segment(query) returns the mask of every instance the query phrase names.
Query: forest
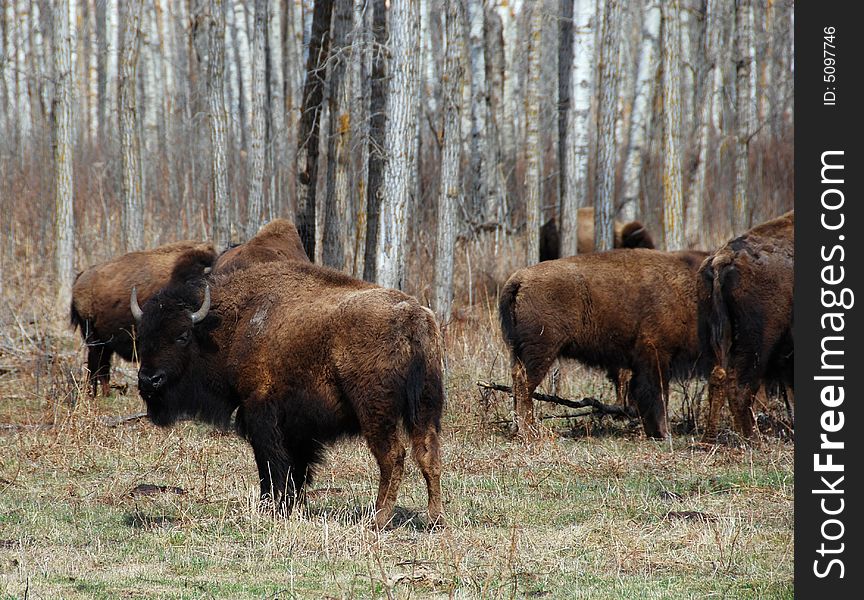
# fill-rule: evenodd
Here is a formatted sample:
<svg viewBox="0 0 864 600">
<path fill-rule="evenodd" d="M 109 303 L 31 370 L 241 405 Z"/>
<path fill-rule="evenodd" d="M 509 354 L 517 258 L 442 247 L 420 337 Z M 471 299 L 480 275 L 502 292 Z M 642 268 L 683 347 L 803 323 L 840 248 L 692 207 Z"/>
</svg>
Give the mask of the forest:
<svg viewBox="0 0 864 600">
<path fill-rule="evenodd" d="M 780 598 L 792 593 L 793 448 L 781 424 L 757 442 L 741 444 L 730 427 L 716 446 L 699 444 L 706 382 L 675 383 L 669 408 L 673 434 L 668 442 L 646 440 L 635 422 L 538 405 L 543 434 L 531 444 L 508 435 L 512 398 L 477 386 L 478 381 L 510 383 L 509 356 L 500 335 L 497 297 L 511 273 L 547 257 L 576 255 L 587 217 L 593 250 L 612 249 L 618 224 L 638 222 L 660 250 L 714 250 L 730 239 L 793 208 L 794 4 L 787 0 L 0 0 L 0 307 L 0 592 L 0 596 L 144 597 L 588 597 L 725 595 Z M 311 262 L 414 296 L 434 312 L 444 334 L 447 404 L 442 436 L 445 532 L 431 534 L 416 524 L 426 494 L 415 471 L 407 470 L 394 531 L 370 530 L 367 512 L 378 475 L 362 442 L 346 442 L 330 452 L 305 509 L 280 522 L 257 513 L 251 452 L 240 440 L 192 423 L 164 432 L 141 418 L 135 364 L 115 360 L 110 397 L 88 395 L 85 345 L 68 324 L 75 276 L 93 264 L 179 240 L 207 241 L 219 251 L 246 241 L 274 218 L 293 221 Z M 537 391 L 615 404 L 615 393 L 601 372 L 563 360 Z M 769 430 L 785 418 L 780 402 L 763 407 Z"/>
</svg>

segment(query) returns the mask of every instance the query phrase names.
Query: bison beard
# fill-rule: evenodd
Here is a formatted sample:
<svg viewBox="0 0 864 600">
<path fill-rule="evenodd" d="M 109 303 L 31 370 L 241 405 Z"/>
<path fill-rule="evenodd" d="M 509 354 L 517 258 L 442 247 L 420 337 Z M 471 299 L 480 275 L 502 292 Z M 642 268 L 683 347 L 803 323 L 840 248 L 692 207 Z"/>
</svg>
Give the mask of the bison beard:
<svg viewBox="0 0 864 600">
<path fill-rule="evenodd" d="M 754 427 L 753 398 L 760 386 L 766 383 L 769 393 L 785 387 L 793 388 L 794 348 L 792 330 L 794 250 L 794 211 L 755 227 L 722 246 L 704 262 L 699 271 L 698 306 L 699 337 L 703 352 L 713 360 L 714 365 L 709 382 L 709 416 L 704 435 L 704 441 L 714 441 L 723 397 L 727 400 L 738 430 L 745 437 L 751 437 Z"/>
<path fill-rule="evenodd" d="M 236 409 L 236 429 L 253 447 L 263 499 L 287 513 L 309 483 L 314 466 L 320 462 L 326 445 L 340 438 L 362 434 L 378 463 L 381 475 L 376 506 L 376 525 L 384 527 L 392 516 L 404 466 L 405 451 L 399 429 L 407 430 L 413 455 L 427 483 L 429 520 L 434 524 L 441 517 L 439 432 L 443 407 L 442 360 L 438 328 L 431 313 L 402 292 L 384 289 L 311 264 L 283 262 L 254 265 L 212 277 L 212 307 L 201 317 L 201 291 L 189 286 L 165 290 L 145 304 L 140 327 L 140 356 L 139 387 L 154 424 L 169 425 L 180 418 L 194 418 L 225 426 Z M 191 317 L 198 310 L 198 323 Z"/>
<path fill-rule="evenodd" d="M 699 356 L 696 323 L 695 270 L 706 254 L 694 251 L 670 253 L 636 249 L 582 255 L 543 263 L 518 271 L 511 276 L 501 293 L 499 307 L 503 336 L 511 350 L 515 416 L 517 428 L 533 426 L 533 403 L 531 395 L 557 357 L 572 358 L 614 374 L 623 368 L 632 370 L 630 392 L 636 403 L 647 436 L 663 438 L 668 435 L 665 399 L 670 378 L 702 373 L 707 368 Z"/>
</svg>

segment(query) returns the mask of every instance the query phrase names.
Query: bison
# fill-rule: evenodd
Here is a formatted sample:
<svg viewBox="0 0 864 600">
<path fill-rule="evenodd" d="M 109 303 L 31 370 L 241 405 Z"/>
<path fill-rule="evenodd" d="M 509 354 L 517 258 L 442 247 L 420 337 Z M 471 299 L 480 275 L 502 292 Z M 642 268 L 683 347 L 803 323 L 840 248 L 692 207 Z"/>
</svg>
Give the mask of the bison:
<svg viewBox="0 0 864 600">
<path fill-rule="evenodd" d="M 374 522 L 382 528 L 391 520 L 406 456 L 399 429 L 408 432 L 414 457 L 426 481 L 430 524 L 442 518 L 439 436 L 443 402 L 441 337 L 433 314 L 407 294 L 360 281 L 333 270 L 309 264 L 283 261 L 250 265 L 247 269 L 212 274 L 203 290 L 198 283 L 164 289 L 140 308 L 133 293 L 131 306 L 140 321 L 138 386 L 152 422 L 166 427 L 180 418 L 193 418 L 226 427 L 233 412 L 236 430 L 253 447 L 263 503 L 287 514 L 309 484 L 314 467 L 321 462 L 325 445 L 344 437 L 362 435 L 381 469 Z"/>
<path fill-rule="evenodd" d="M 614 248 L 644 248 L 651 249 L 655 247 L 651 235 L 640 222 L 636 221 L 625 223 L 615 220 L 614 225 Z M 579 254 L 594 252 L 594 210 L 591 206 L 578 208 L 577 250 Z M 561 257 L 560 242 L 560 235 L 556 221 L 553 217 L 542 226 L 540 236 L 540 261 L 554 260 Z"/>
<path fill-rule="evenodd" d="M 752 410 L 753 397 L 762 384 L 771 392 L 783 386 L 793 389 L 794 348 L 792 326 L 793 317 L 794 215 L 793 211 L 755 227 L 725 244 L 704 261 L 699 271 L 698 306 L 699 337 L 703 350 L 714 361 L 709 382 L 709 415 L 704 437 L 705 441 L 713 441 L 724 396 L 727 400 L 737 428 L 744 437 L 751 437 L 755 422 Z"/>
<path fill-rule="evenodd" d="M 499 313 L 503 336 L 511 351 L 516 428 L 533 426 L 533 393 L 557 357 L 571 358 L 614 375 L 623 369 L 631 370 L 630 393 L 634 399 L 647 436 L 662 438 L 668 435 L 665 400 L 671 378 L 689 376 L 702 370 L 696 326 L 696 272 L 707 253 L 695 251 L 667 252 L 639 249 L 587 254 L 541 263 L 515 272 L 506 283 L 499 298 Z"/>
<path fill-rule="evenodd" d="M 143 302 L 173 280 L 180 281 L 201 276 L 214 262 L 217 254 L 208 242 L 182 241 L 164 245 L 148 251 L 132 252 L 106 262 L 92 266 L 78 274 L 73 286 L 70 317 L 73 328 L 79 328 L 88 349 L 87 363 L 92 393 L 96 396 L 100 383 L 103 395 L 109 395 L 111 356 L 116 353 L 125 360 L 133 360 L 134 351 L 133 318 L 128 301 L 132 288 L 136 287 Z"/>
<path fill-rule="evenodd" d="M 304 249 L 296 228 L 293 223 L 285 219 L 274 219 L 262 227 L 257 234 L 245 243 L 226 249 L 217 259 L 214 266 L 215 272 L 246 268 L 251 264 L 273 261 L 291 260 L 309 263 L 310 261 Z"/>
</svg>

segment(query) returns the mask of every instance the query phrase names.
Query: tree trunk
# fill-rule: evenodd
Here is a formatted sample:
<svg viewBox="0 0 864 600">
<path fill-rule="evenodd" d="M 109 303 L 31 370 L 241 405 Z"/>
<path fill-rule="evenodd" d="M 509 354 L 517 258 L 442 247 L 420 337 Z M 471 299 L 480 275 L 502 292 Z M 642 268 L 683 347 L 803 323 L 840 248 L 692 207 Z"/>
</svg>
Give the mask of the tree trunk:
<svg viewBox="0 0 864 600">
<path fill-rule="evenodd" d="M 672 0 L 663 6 L 663 124 L 663 205 L 665 250 L 670 251 L 679 250 L 685 247 L 683 216 L 683 202 L 680 145 L 681 119 L 680 46 L 681 41 L 679 28 L 680 8 L 678 0 Z"/>
<path fill-rule="evenodd" d="M 18 135 L 20 131 L 18 123 L 12 116 L 17 113 L 16 78 L 18 74 L 12 60 L 2 60 L 0 66 L 3 71 L 4 84 L 6 93 L 6 103 L 4 107 L 5 118 L 9 119 L 6 124 L 11 135 Z M 15 33 L 17 28 L 15 26 L 15 4 L 8 0 L 5 4 L 4 17 L 5 24 L 4 57 L 11 57 L 15 55 L 16 41 Z"/>
<path fill-rule="evenodd" d="M 283 20 L 281 0 L 269 0 L 269 19 L 267 47 L 269 60 L 268 65 L 270 73 L 269 79 L 270 141 L 271 184 L 267 212 L 270 219 L 287 214 L 284 197 L 288 195 L 285 186 L 285 167 L 287 159 L 285 142 L 287 133 L 285 111 L 285 86 L 283 56 L 282 48 L 283 44 L 282 25 Z"/>
<path fill-rule="evenodd" d="M 249 107 L 251 126 L 248 139 L 249 163 L 249 193 L 247 209 L 246 235 L 248 239 L 254 236 L 260 227 L 262 218 L 264 169 L 265 165 L 265 144 L 266 128 L 265 117 L 266 91 L 266 47 L 267 25 L 267 0 L 255 0 L 253 52 L 253 72 L 251 100 Z"/>
<path fill-rule="evenodd" d="M 467 0 L 466 4 L 469 30 L 468 45 L 470 72 L 470 93 L 471 97 L 470 108 L 471 123 L 470 136 L 470 169 L 469 173 L 470 207 L 470 217 L 478 223 L 492 217 L 487 213 L 487 170 L 491 167 L 486 163 L 487 141 L 487 105 L 486 62 L 484 38 L 484 0 Z"/>
<path fill-rule="evenodd" d="M 638 71 L 631 123 L 631 136 L 624 169 L 623 184 L 622 205 L 631 205 L 638 209 L 640 203 L 643 157 L 650 143 L 648 135 L 653 108 L 652 104 L 657 73 L 657 50 L 660 27 L 660 8 L 658 0 L 647 0 L 643 15 L 642 25 L 643 29 Z M 638 210 L 634 210 L 634 216 L 638 215 Z"/>
<path fill-rule="evenodd" d="M 749 144 L 753 120 L 750 83 L 751 55 L 750 0 L 736 0 L 736 96 L 737 140 L 735 168 L 735 181 L 733 195 L 733 217 L 732 222 L 735 235 L 739 235 L 749 227 L 750 204 L 748 195 L 749 173 Z"/>
<path fill-rule="evenodd" d="M 35 62 L 37 66 L 37 70 L 40 75 L 38 85 L 40 97 L 40 102 L 41 114 L 44 122 L 49 122 L 51 118 L 51 96 L 50 91 L 51 65 L 46 59 L 45 45 L 41 20 L 39 3 L 35 1 L 32 5 L 33 37 L 33 47 L 35 55 Z M 2 41 L 0 41 L 0 48 L 4 47 Z"/>
<path fill-rule="evenodd" d="M 247 12 L 245 0 L 234 0 L 234 40 L 237 52 L 240 80 L 240 115 L 242 119 L 242 129 L 243 147 L 250 151 L 250 135 L 253 129 L 252 119 L 253 89 L 254 85 L 253 78 L 253 67 L 247 21 Z"/>
<path fill-rule="evenodd" d="M 502 163 L 504 143 L 504 131 L 506 127 L 511 126 L 512 118 L 505 110 L 503 102 L 505 58 L 502 22 L 494 5 L 486 3 L 485 38 L 486 72 L 489 134 L 487 136 L 488 159 L 489 167 L 486 171 L 489 175 L 487 213 L 487 217 L 503 225 L 506 213 L 505 201 L 506 193 L 506 181 L 504 181 L 504 168 Z"/>
<path fill-rule="evenodd" d="M 223 0 L 210 0 L 210 28 L 208 74 L 209 123 L 211 150 L 212 224 L 211 229 L 214 242 L 219 249 L 227 248 L 232 241 L 231 234 L 232 213 L 228 190 L 226 153 L 228 120 L 224 95 L 226 16 Z"/>
<path fill-rule="evenodd" d="M 70 56 L 71 52 L 69 13 L 68 6 L 62 5 L 53 12 L 54 44 L 54 71 L 56 79 L 53 110 L 54 120 L 55 219 L 54 232 L 56 242 L 55 251 L 55 267 L 58 284 L 57 304 L 64 317 L 71 300 L 71 290 L 74 279 L 74 232 L 73 145 L 71 125 L 72 119 L 71 91 L 72 77 Z"/>
<path fill-rule="evenodd" d="M 597 141 L 598 151 L 595 179 L 594 199 L 594 217 L 595 251 L 611 250 L 614 246 L 614 223 L 616 150 L 615 129 L 619 83 L 618 68 L 621 9 L 619 0 L 606 0 L 604 4 L 602 32 L 599 56 L 600 76 Z"/>
<path fill-rule="evenodd" d="M 351 49 L 348 38 L 352 23 L 353 3 L 344 1 L 335 3 L 332 25 L 332 58 L 330 62 L 328 75 L 329 89 L 328 101 L 329 119 L 325 212 L 322 260 L 325 265 L 341 270 L 347 263 L 346 251 L 348 245 L 346 228 L 352 220 L 348 213 L 350 191 L 349 176 L 352 117 L 350 110 L 350 84 L 348 67 Z"/>
<path fill-rule="evenodd" d="M 591 106 L 594 87 L 593 79 L 594 67 L 592 61 L 594 55 L 595 3 L 590 0 L 575 0 L 573 10 L 572 39 L 572 65 L 570 71 L 567 122 L 563 144 L 565 157 L 562 166 L 562 185 L 559 220 L 560 224 L 561 256 L 569 256 L 577 254 L 578 209 L 588 197 Z"/>
<path fill-rule="evenodd" d="M 539 124 L 540 118 L 540 84 L 542 53 L 542 30 L 543 10 L 538 2 L 531 7 L 528 55 L 528 78 L 525 99 L 525 124 L 526 128 L 525 151 L 526 244 L 526 252 L 525 261 L 528 266 L 539 261 L 539 235 L 541 215 L 541 189 Z"/>
<path fill-rule="evenodd" d="M 227 71 L 227 79 L 228 85 L 225 96 L 226 106 L 231 127 L 232 139 L 232 151 L 242 145 L 241 118 L 241 99 L 242 89 L 239 70 L 238 45 L 235 40 L 235 11 L 231 0 L 227 0 L 227 8 L 225 15 L 225 64 Z"/>
<path fill-rule="evenodd" d="M 141 3 L 129 7 L 124 20 L 124 31 L 121 64 L 120 97 L 120 138 L 122 182 L 124 247 L 127 252 L 143 249 L 144 242 L 142 177 L 140 155 L 140 142 L 137 125 L 136 70 L 139 54 L 139 28 Z"/>
<path fill-rule="evenodd" d="M 32 117 L 28 83 L 27 50 L 29 48 L 30 24 L 29 1 L 25 0 L 17 0 L 17 21 L 9 24 L 17 30 L 17 46 L 14 54 L 17 73 L 17 83 L 16 96 L 18 100 L 15 118 L 19 125 L 21 133 L 22 143 L 29 143 L 32 133 Z M 11 4 L 14 0 L 6 0 Z"/>
<path fill-rule="evenodd" d="M 456 212 L 460 199 L 460 170 L 462 90 L 464 75 L 461 38 L 462 27 L 461 8 L 459 2 L 448 2 L 446 16 L 444 83 L 442 94 L 444 117 L 443 130 L 441 174 L 437 216 L 434 297 L 433 305 L 440 322 L 445 324 L 450 320 L 453 294 L 453 279 L 454 249 L 456 234 Z"/>
<path fill-rule="evenodd" d="M 119 0 L 107 0 L 105 11 L 105 31 L 106 41 L 104 109 L 102 118 L 106 131 L 116 132 L 118 124 L 118 67 L 120 23 Z"/>
<path fill-rule="evenodd" d="M 310 258 L 315 256 L 316 193 L 318 166 L 320 121 L 323 108 L 324 78 L 329 51 L 330 39 L 330 25 L 334 0 L 315 0 L 311 36 L 307 61 L 300 126 L 298 137 L 297 212 L 297 228 L 307 254 Z"/>
<path fill-rule="evenodd" d="M 390 82 L 387 94 L 386 113 L 388 117 L 385 129 L 384 147 L 386 155 L 383 175 L 376 258 L 376 280 L 379 285 L 402 290 L 406 255 L 406 244 L 409 203 L 416 176 L 416 121 L 418 113 L 419 57 L 412 49 L 419 38 L 420 18 L 417 3 L 412 0 L 391 0 L 390 57 Z"/>
<path fill-rule="evenodd" d="M 377 246 L 380 217 L 380 192 L 383 179 L 384 161 L 384 138 L 387 119 L 386 107 L 387 97 L 387 64 L 384 51 L 388 38 L 387 16 L 385 0 L 373 0 L 373 57 L 370 94 L 369 156 L 367 200 L 367 228 L 364 273 L 364 279 L 368 281 L 377 281 Z"/>
<path fill-rule="evenodd" d="M 365 254 L 368 224 L 367 203 L 369 156 L 368 129 L 370 121 L 369 109 L 371 85 L 369 74 L 371 69 L 371 44 L 369 38 L 371 31 L 367 23 L 371 23 L 371 7 L 366 0 L 353 0 L 353 8 L 351 70 L 351 135 L 356 145 L 350 152 L 353 158 L 351 208 L 354 219 L 352 275 L 359 278 L 364 278 Z"/>
<path fill-rule="evenodd" d="M 91 144 L 95 145 L 99 139 L 99 76 L 98 67 L 99 45 L 97 29 L 96 0 L 88 0 L 87 12 L 88 34 L 88 73 L 87 84 L 88 90 L 87 97 L 88 117 L 89 125 L 88 132 Z"/>
</svg>

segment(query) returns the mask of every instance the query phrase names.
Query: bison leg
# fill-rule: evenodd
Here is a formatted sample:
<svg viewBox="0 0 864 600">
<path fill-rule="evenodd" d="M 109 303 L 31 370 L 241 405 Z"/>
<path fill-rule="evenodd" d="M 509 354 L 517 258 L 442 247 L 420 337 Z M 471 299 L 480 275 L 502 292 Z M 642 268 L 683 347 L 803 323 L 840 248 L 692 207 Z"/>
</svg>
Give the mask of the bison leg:
<svg viewBox="0 0 864 600">
<path fill-rule="evenodd" d="M 98 389 L 101 385 L 102 394 L 107 397 L 110 393 L 110 388 L 109 384 L 111 359 L 113 352 L 104 343 L 94 343 L 88 346 L 88 363 L 89 379 L 92 389 L 93 396 L 98 395 Z"/>
<path fill-rule="evenodd" d="M 755 425 L 755 419 L 752 408 L 753 399 L 757 390 L 754 387 L 750 382 L 741 381 L 736 370 L 730 369 L 727 374 L 728 380 L 727 386 L 729 407 L 739 431 L 744 438 L 751 438 Z"/>
<path fill-rule="evenodd" d="M 405 450 L 395 430 L 387 436 L 378 436 L 374 439 L 367 439 L 371 451 L 375 457 L 380 470 L 380 474 L 378 494 L 375 506 L 375 518 L 376 526 L 380 529 L 385 528 L 393 516 L 397 495 L 404 469 Z"/>
<path fill-rule="evenodd" d="M 555 358 L 555 353 L 551 358 L 543 361 L 539 364 L 527 364 L 518 359 L 513 362 L 512 371 L 514 402 L 515 429 L 522 434 L 530 434 L 535 425 L 533 401 L 533 393 L 542 381 Z"/>
<path fill-rule="evenodd" d="M 712 371 L 708 383 L 708 417 L 705 429 L 703 435 L 703 442 L 708 443 L 715 443 L 720 412 L 727 391 L 726 372 L 721 366 L 715 366 Z"/>
<path fill-rule="evenodd" d="M 427 488 L 429 525 L 434 526 L 442 524 L 442 505 L 440 479 L 441 473 L 441 466 L 439 436 L 435 427 L 430 425 L 425 431 L 415 431 L 411 432 L 412 456 L 422 472 Z"/>
<path fill-rule="evenodd" d="M 648 437 L 664 439 L 668 436 L 668 429 L 666 419 L 666 408 L 660 383 L 656 378 L 641 372 L 634 372 L 630 384 L 630 392 L 636 403 L 645 432 Z"/>
</svg>

